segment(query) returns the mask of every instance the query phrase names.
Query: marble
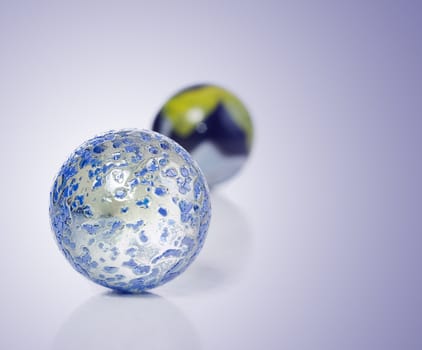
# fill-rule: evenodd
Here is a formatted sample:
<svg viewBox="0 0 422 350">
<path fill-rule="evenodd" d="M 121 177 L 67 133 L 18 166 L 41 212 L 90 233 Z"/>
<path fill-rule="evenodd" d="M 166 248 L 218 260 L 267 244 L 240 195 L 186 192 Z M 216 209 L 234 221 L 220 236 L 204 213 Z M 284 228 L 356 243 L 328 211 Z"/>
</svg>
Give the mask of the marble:
<svg viewBox="0 0 422 350">
<path fill-rule="evenodd" d="M 137 293 L 163 284 L 178 276 L 192 263 L 204 244 L 211 215 L 211 210 L 208 186 L 199 166 L 182 147 L 172 140 L 158 133 L 145 130 L 128 129 L 119 131 L 111 131 L 93 138 L 75 150 L 61 168 L 55 179 L 50 195 L 50 216 L 52 229 L 60 249 L 76 271 L 98 284 L 124 292 Z"/>
<path fill-rule="evenodd" d="M 253 140 L 253 126 L 250 114 L 245 105 L 236 95 L 226 89 L 215 85 L 203 84 L 190 86 L 180 91 L 166 101 L 155 118 L 152 126 L 153 130 L 169 136 L 185 148 L 199 164 L 205 175 L 210 186 L 226 181 L 236 175 L 245 164 L 251 151 Z"/>
</svg>

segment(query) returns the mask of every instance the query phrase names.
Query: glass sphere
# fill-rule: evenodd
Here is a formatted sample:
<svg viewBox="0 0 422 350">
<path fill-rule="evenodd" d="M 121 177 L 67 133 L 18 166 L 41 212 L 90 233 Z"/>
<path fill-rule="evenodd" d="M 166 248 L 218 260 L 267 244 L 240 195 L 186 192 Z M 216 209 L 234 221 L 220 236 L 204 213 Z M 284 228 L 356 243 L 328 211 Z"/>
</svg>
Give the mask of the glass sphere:
<svg viewBox="0 0 422 350">
<path fill-rule="evenodd" d="M 251 149 L 253 138 L 253 127 L 249 113 L 243 103 L 232 93 L 218 86 L 202 84 L 189 87 L 181 91 L 169 99 L 160 110 L 153 123 L 153 130 L 170 137 L 185 148 L 199 164 L 211 187 L 230 178 L 238 172 L 246 161 Z"/>
<path fill-rule="evenodd" d="M 50 196 L 50 213 L 51 223 L 58 245 L 70 263 L 77 271 L 100 285 L 125 292 L 135 293 L 158 286 L 171 280 L 183 272 L 192 262 L 204 244 L 211 214 L 208 188 L 201 171 L 188 153 L 174 141 L 158 133 L 131 129 L 109 132 L 91 139 L 75 150 L 61 168 L 55 179 Z"/>
</svg>

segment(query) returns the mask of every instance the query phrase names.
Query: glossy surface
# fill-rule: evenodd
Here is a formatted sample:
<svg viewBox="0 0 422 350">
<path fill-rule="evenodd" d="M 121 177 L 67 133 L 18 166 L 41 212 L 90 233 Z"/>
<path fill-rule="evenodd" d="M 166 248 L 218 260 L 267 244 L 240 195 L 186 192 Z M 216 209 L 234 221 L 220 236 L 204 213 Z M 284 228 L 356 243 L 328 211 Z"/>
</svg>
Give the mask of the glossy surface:
<svg viewBox="0 0 422 350">
<path fill-rule="evenodd" d="M 116 132 L 109 132 L 89 140 L 76 150 L 62 167 L 54 183 L 50 198 L 50 212 L 51 222 L 59 247 L 76 270 L 93 281 L 107 287 L 127 292 L 138 292 L 161 285 L 177 276 L 187 268 L 202 248 L 210 220 L 210 206 L 207 185 L 200 170 L 187 152 L 175 142 L 160 134 L 148 131 L 123 130 Z"/>
<path fill-rule="evenodd" d="M 75 1 L 0 1 L 1 53 L 2 66 L 0 97 L 2 168 L 1 236 L 0 349 L 5 350 L 357 350 L 422 350 L 422 223 L 421 216 L 422 178 L 422 75 L 422 1 L 188 1 L 108 1 Z M 103 129 L 127 126 L 150 128 L 154 114 L 172 90 L 201 77 L 231 85 L 253 112 L 255 131 L 253 150 L 240 174 L 213 190 L 211 223 L 205 245 L 192 265 L 176 279 L 151 291 L 157 298 L 112 293 L 75 273 L 54 244 L 46 211 L 51 180 L 74 147 Z"/>
<path fill-rule="evenodd" d="M 229 179 L 241 169 L 250 152 L 253 139 L 253 127 L 249 113 L 243 103 L 232 93 L 220 87 L 213 85 L 195 85 L 182 90 L 167 101 L 154 120 L 153 129 L 172 138 L 186 148 L 198 162 L 206 177 L 210 186 Z"/>
</svg>

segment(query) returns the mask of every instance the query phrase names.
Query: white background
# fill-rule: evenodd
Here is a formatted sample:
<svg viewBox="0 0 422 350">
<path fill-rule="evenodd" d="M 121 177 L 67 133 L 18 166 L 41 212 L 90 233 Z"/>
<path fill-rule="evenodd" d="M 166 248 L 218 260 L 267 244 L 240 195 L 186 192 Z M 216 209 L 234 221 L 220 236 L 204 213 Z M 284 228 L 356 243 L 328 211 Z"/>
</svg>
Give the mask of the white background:
<svg viewBox="0 0 422 350">
<path fill-rule="evenodd" d="M 127 2 L 33 2 L 5 1 L 0 3 L 0 152 L 1 206 L 0 237 L 0 349 L 152 349 L 422 349 L 421 254 L 421 133 L 422 129 L 421 12 L 417 2 L 317 2 L 241 1 Z M 48 210 L 49 191 L 54 176 L 71 151 L 85 140 L 103 131 L 130 127 L 149 128 L 157 111 L 170 95 L 188 85 L 202 82 L 222 84 L 243 99 L 250 110 L 255 124 L 255 141 L 252 155 L 240 175 L 217 188 L 212 197 L 214 212 L 207 242 L 198 259 L 184 275 L 145 296 L 121 297 L 94 285 L 74 271 L 56 247 L 49 225 Z"/>
</svg>

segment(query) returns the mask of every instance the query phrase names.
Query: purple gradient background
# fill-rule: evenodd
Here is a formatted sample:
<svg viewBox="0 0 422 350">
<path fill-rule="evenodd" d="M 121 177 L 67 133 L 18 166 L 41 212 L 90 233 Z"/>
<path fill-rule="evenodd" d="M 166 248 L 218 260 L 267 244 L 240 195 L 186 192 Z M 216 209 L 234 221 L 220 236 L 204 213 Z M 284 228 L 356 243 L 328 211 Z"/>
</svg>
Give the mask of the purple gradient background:
<svg viewBox="0 0 422 350">
<path fill-rule="evenodd" d="M 80 348 L 118 348 L 119 342 L 153 348 L 157 337 L 169 341 L 159 348 L 210 349 L 422 349 L 422 275 L 420 271 L 422 240 L 422 4 L 418 1 L 213 1 L 103 1 L 41 2 L 1 1 L 0 6 L 0 102 L 2 203 L 0 227 L 1 231 L 0 349 L 65 349 L 71 345 Z M 208 242 L 197 262 L 180 279 L 153 291 L 158 297 L 129 299 L 106 294 L 75 273 L 56 249 L 48 223 L 48 193 L 53 176 L 67 155 L 84 140 L 104 130 L 128 127 L 148 128 L 164 100 L 182 86 L 208 80 L 234 90 L 248 104 L 256 125 L 256 141 L 250 161 L 236 179 L 219 187 L 213 197 L 215 212 Z M 149 320 L 161 314 L 162 332 L 172 335 L 164 338 Z M 106 334 L 114 341 L 101 342 Z"/>
</svg>

